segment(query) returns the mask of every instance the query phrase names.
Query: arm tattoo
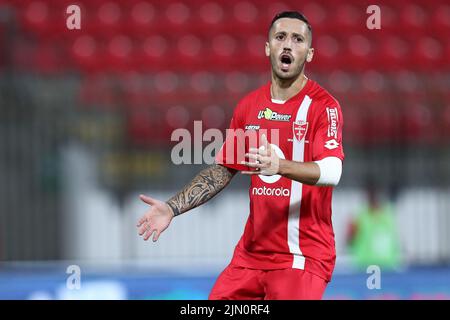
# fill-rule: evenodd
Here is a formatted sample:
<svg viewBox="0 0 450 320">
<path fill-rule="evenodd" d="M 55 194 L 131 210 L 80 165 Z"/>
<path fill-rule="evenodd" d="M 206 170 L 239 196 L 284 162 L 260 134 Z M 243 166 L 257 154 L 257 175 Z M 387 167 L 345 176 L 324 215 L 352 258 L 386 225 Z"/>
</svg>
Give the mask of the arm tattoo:
<svg viewBox="0 0 450 320">
<path fill-rule="evenodd" d="M 173 211 L 175 216 L 179 215 L 187 211 L 203 204 L 211 199 L 223 189 L 230 182 L 236 171 L 220 165 L 214 164 L 203 170 L 187 185 L 178 193 L 167 201 L 167 203 Z"/>
</svg>

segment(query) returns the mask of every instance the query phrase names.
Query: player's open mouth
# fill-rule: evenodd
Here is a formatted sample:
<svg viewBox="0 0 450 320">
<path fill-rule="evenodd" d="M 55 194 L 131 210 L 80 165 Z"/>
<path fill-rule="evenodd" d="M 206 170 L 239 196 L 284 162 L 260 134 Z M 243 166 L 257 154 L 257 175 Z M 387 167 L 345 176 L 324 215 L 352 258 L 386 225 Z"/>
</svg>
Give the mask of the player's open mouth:
<svg viewBox="0 0 450 320">
<path fill-rule="evenodd" d="M 280 56 L 280 60 L 283 72 L 288 70 L 291 63 L 292 63 L 293 59 L 289 54 L 283 54 Z"/>
</svg>

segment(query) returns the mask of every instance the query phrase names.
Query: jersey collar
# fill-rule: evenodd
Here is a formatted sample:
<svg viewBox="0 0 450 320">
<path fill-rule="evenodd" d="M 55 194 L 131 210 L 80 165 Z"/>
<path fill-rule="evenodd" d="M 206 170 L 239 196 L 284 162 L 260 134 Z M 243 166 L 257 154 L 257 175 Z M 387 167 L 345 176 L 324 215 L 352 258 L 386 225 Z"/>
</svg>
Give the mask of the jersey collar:
<svg viewBox="0 0 450 320">
<path fill-rule="evenodd" d="M 307 92 L 309 91 L 313 84 L 313 82 L 311 79 L 307 79 L 307 82 L 303 88 L 295 95 L 281 104 L 287 104 L 289 103 L 298 101 L 303 99 Z M 271 94 L 270 90 L 271 82 L 270 80 L 265 86 L 264 90 L 265 96 L 265 98 L 271 103 L 276 104 L 280 104 L 282 103 L 274 102 L 272 100 Z"/>
</svg>

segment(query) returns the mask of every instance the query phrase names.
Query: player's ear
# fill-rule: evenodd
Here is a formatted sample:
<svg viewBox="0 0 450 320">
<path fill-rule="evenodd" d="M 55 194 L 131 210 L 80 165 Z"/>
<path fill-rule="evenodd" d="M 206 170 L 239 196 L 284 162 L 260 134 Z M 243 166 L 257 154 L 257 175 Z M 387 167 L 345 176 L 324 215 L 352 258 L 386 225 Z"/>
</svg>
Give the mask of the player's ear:
<svg viewBox="0 0 450 320">
<path fill-rule="evenodd" d="M 314 54 L 314 48 L 309 48 L 308 51 L 307 55 L 306 60 L 308 63 L 312 61 Z"/>
<path fill-rule="evenodd" d="M 270 51 L 269 42 L 266 42 L 265 45 L 265 51 L 266 57 L 269 57 L 270 55 Z"/>
</svg>

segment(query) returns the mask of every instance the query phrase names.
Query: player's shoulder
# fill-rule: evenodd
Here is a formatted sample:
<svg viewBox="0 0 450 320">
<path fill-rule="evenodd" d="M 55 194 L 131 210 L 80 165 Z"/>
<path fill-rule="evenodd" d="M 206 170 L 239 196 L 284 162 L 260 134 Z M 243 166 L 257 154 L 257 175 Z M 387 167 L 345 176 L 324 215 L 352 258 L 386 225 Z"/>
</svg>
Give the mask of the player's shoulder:
<svg viewBox="0 0 450 320">
<path fill-rule="evenodd" d="M 340 105 L 336 97 L 335 97 L 327 90 L 319 84 L 316 82 L 312 80 L 313 84 L 309 94 L 310 97 L 316 106 L 316 107 L 320 109 L 328 107 L 335 107 L 340 108 Z"/>
<path fill-rule="evenodd" d="M 262 95 L 264 95 L 270 85 L 270 83 L 267 83 L 255 89 L 246 94 L 239 102 L 239 103 L 243 103 L 250 104 L 254 102 Z"/>
<path fill-rule="evenodd" d="M 237 106 L 240 108 L 249 108 L 255 105 L 256 101 L 258 101 L 259 98 L 266 93 L 270 84 L 265 84 L 253 90 L 248 93 L 242 98 L 239 101 Z"/>
</svg>

